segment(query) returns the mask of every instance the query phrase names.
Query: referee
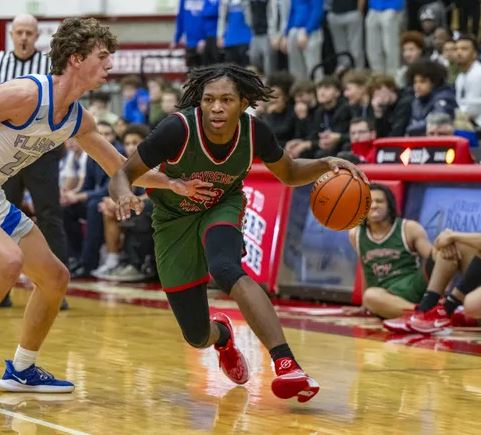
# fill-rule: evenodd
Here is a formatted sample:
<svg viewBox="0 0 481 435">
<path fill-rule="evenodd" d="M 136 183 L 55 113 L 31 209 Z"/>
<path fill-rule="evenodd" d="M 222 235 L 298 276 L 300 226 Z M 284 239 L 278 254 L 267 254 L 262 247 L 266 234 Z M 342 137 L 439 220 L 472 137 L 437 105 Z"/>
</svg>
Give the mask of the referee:
<svg viewBox="0 0 481 435">
<path fill-rule="evenodd" d="M 59 163 L 62 153 L 61 147 L 45 154 L 32 164 L 7 181 L 2 187 L 8 200 L 20 209 L 25 189 L 30 192 L 34 205 L 38 225 L 53 252 L 63 263 L 67 265 L 67 241 L 63 223 L 62 212 L 59 201 Z M 33 16 L 26 14 L 15 16 L 12 25 L 11 35 L 14 46 L 14 51 L 0 51 L 0 83 L 28 74 L 48 74 L 50 70 L 50 63 L 47 53 L 35 50 L 35 43 L 39 37 L 37 20 Z M 0 306 L 5 307 L 11 306 L 10 297 L 8 293 L 4 300 L 0 302 Z M 68 304 L 64 298 L 61 309 L 68 309 Z"/>
</svg>

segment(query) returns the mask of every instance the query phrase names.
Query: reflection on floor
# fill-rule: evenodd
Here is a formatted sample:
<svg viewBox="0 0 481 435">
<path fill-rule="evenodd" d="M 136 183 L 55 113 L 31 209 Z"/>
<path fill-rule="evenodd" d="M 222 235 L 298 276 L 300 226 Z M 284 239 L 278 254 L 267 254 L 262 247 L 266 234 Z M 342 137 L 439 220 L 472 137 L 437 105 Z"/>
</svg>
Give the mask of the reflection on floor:
<svg viewBox="0 0 481 435">
<path fill-rule="evenodd" d="M 338 307 L 321 307 L 305 304 L 277 305 L 290 344 L 304 368 L 321 383 L 321 390 L 313 400 L 305 404 L 275 399 L 270 390 L 272 371 L 269 356 L 238 313 L 231 301 L 212 295 L 213 310 L 221 309 L 233 317 L 237 341 L 249 361 L 252 375 L 245 387 L 235 387 L 219 370 L 215 352 L 211 349 L 200 351 L 185 345 L 171 311 L 163 309 L 167 306 L 164 295 L 153 288 L 117 287 L 105 283 L 74 282 L 70 291 L 71 310 L 60 313 L 38 360 L 47 370 L 73 381 L 78 386 L 72 395 L 48 395 L 0 393 L 0 433 L 29 435 L 58 434 L 240 434 L 360 434 L 481 433 L 479 410 L 481 402 L 481 360 L 478 356 L 439 351 L 453 349 L 437 340 L 430 349 L 399 345 L 399 341 L 389 341 L 389 335 L 381 330 L 379 320 L 369 317 L 345 317 Z M 15 348 L 28 290 L 15 290 L 13 296 L 14 308 L 0 310 L 1 357 L 11 357 Z M 444 336 L 456 342 L 461 334 L 481 337 L 481 333 L 452 330 Z M 475 346 L 475 339 L 463 343 Z"/>
</svg>

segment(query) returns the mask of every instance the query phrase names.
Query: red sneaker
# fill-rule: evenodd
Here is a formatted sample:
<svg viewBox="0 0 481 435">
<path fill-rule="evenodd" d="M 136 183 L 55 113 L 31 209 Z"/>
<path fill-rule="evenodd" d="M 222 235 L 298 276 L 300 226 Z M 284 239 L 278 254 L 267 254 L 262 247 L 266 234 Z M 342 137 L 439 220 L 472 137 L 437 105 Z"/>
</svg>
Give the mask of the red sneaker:
<svg viewBox="0 0 481 435">
<path fill-rule="evenodd" d="M 280 358 L 275 361 L 275 371 L 277 375 L 272 382 L 271 387 L 274 394 L 279 398 L 286 399 L 296 396 L 301 403 L 306 402 L 316 395 L 319 390 L 319 384 L 302 370 L 293 359 L 288 357 L 286 358 Z"/>
<path fill-rule="evenodd" d="M 452 324 L 450 316 L 446 312 L 443 305 L 439 304 L 426 312 L 417 312 L 413 314 L 406 324 L 413 330 L 422 333 L 427 334 L 439 331 Z"/>
<path fill-rule="evenodd" d="M 235 383 L 240 384 L 245 384 L 249 378 L 248 364 L 240 350 L 235 346 L 233 328 L 228 316 L 222 313 L 217 313 L 211 316 L 211 320 L 225 325 L 230 330 L 230 337 L 226 345 L 222 347 L 216 344 L 214 346 L 218 354 L 219 361 L 219 365 L 226 376 Z"/>
<path fill-rule="evenodd" d="M 413 329 L 410 329 L 408 325 L 408 321 L 415 312 L 411 310 L 406 310 L 404 314 L 400 317 L 391 319 L 387 319 L 383 321 L 383 326 L 390 331 L 397 333 L 411 333 Z"/>
</svg>

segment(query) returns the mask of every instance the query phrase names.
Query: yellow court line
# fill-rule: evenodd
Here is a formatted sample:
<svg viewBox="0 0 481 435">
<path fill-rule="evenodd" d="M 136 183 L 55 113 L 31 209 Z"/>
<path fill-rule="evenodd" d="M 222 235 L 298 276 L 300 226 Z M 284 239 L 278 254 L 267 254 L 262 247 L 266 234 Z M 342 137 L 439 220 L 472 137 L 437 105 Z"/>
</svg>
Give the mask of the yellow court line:
<svg viewBox="0 0 481 435">
<path fill-rule="evenodd" d="M 29 422 L 68 434 L 75 435 L 89 435 L 88 433 L 69 428 L 42 420 L 27 416 L 21 413 L 18 413 L 6 410 L 0 408 L 0 413 L 8 416 L 21 419 L 25 421 Z"/>
</svg>

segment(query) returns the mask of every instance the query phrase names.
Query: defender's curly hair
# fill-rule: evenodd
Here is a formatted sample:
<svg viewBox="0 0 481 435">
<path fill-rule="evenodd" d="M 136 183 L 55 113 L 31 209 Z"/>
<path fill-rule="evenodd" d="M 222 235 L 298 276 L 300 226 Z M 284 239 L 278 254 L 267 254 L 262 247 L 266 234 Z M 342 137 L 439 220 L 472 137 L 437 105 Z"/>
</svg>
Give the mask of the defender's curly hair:
<svg viewBox="0 0 481 435">
<path fill-rule="evenodd" d="M 234 83 L 241 99 L 246 97 L 250 107 L 256 107 L 258 101 L 268 101 L 272 92 L 271 88 L 265 85 L 256 73 L 247 69 L 231 64 L 218 64 L 201 68 L 193 69 L 189 75 L 188 81 L 183 85 L 184 93 L 177 106 L 180 109 L 199 106 L 204 90 L 206 84 L 222 77 L 227 77 Z"/>
<path fill-rule="evenodd" d="M 67 65 L 69 57 L 73 54 L 78 54 L 84 59 L 89 55 L 97 44 L 104 46 L 111 53 L 115 52 L 118 46 L 117 39 L 110 31 L 108 26 L 101 25 L 99 21 L 93 18 L 67 18 L 62 22 L 57 31 L 53 36 L 50 43 L 51 49 L 49 53 L 51 60 L 51 74 L 61 75 L 65 69 Z"/>
</svg>

